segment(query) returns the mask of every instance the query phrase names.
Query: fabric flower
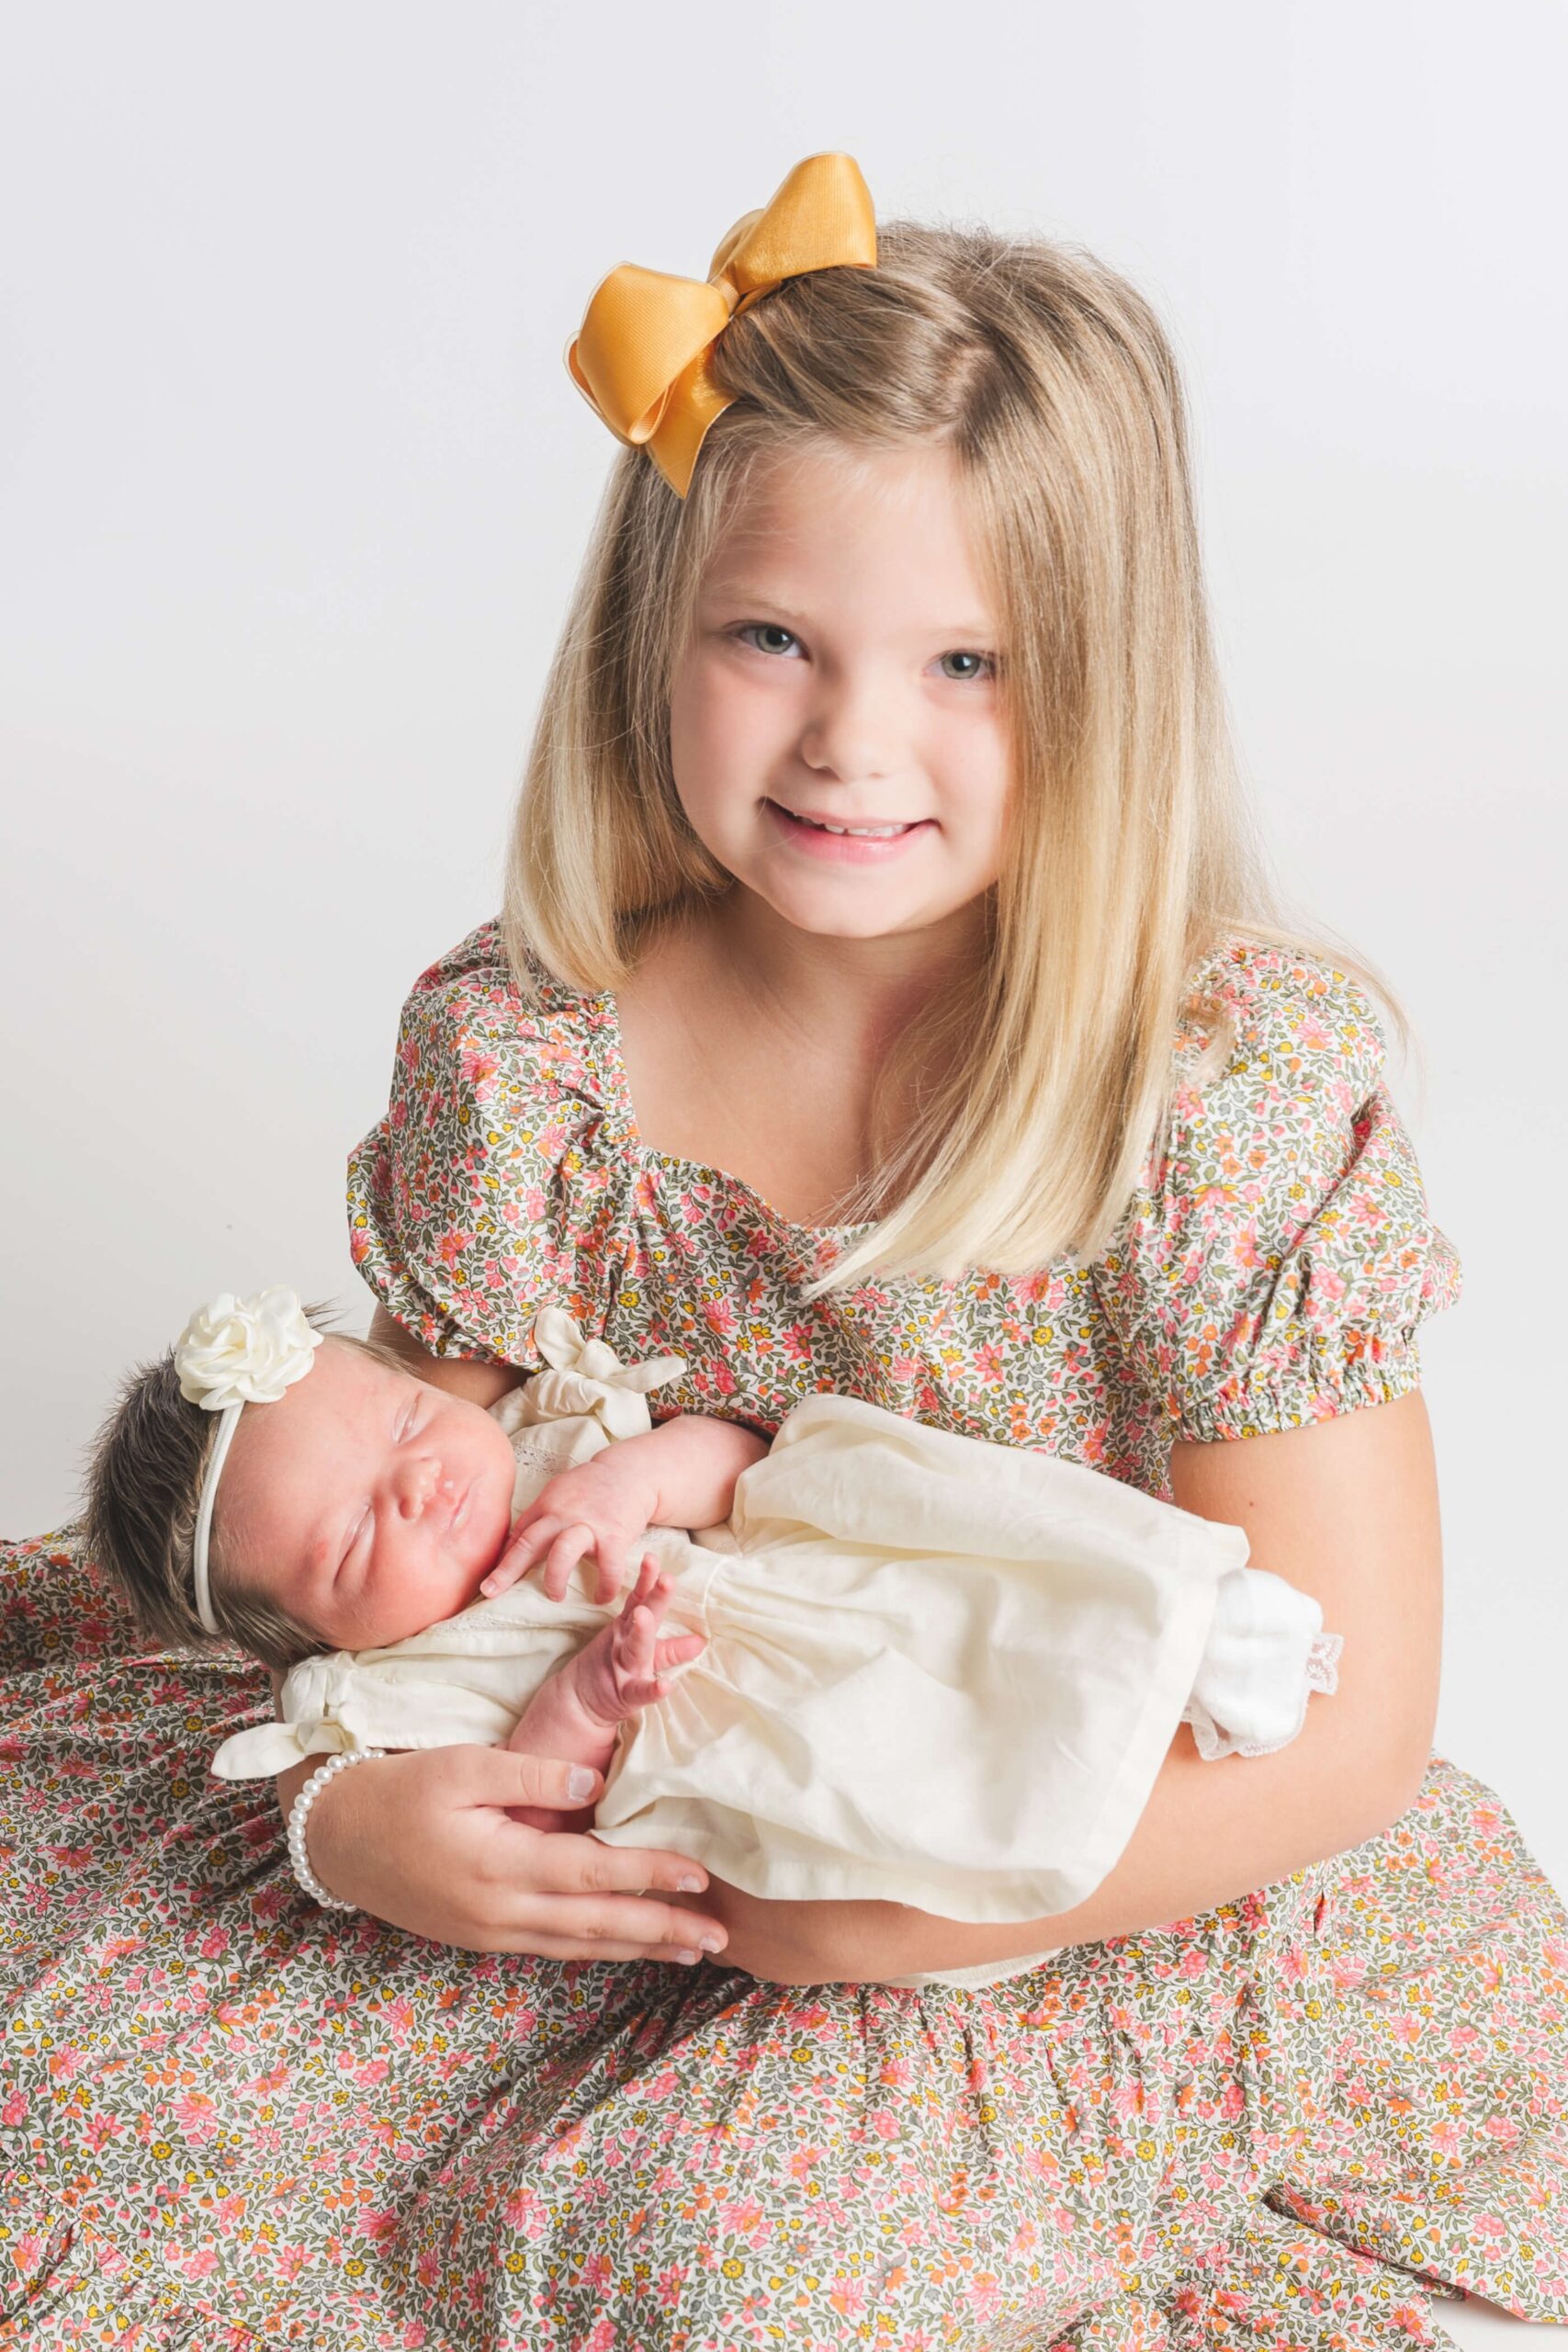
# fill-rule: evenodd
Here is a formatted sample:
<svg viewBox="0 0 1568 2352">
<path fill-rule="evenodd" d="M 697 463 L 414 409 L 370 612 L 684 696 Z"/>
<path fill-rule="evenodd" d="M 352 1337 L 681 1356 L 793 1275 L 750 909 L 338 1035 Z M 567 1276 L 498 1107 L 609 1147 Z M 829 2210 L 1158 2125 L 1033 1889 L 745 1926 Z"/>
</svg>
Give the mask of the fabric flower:
<svg viewBox="0 0 1568 2352">
<path fill-rule="evenodd" d="M 175 1347 L 175 1363 L 183 1397 L 214 1412 L 237 1403 L 278 1401 L 285 1390 L 310 1369 L 314 1350 L 321 1344 L 321 1335 L 311 1329 L 296 1292 L 276 1285 L 243 1300 L 225 1292 L 192 1315 Z"/>
</svg>

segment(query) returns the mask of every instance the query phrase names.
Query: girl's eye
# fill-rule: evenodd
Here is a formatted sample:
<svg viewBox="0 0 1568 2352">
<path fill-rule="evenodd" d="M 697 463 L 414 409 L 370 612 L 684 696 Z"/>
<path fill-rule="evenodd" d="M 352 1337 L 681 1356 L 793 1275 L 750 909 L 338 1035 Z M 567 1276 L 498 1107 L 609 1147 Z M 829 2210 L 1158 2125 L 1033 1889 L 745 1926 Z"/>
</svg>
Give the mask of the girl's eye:
<svg viewBox="0 0 1568 2352">
<path fill-rule="evenodd" d="M 788 645 L 782 647 L 776 643 L 765 643 L 758 645 L 755 650 L 775 655 L 784 652 L 789 645 L 799 644 L 793 632 L 778 625 L 765 624 L 746 624 L 734 633 L 743 641 L 755 638 L 786 640 Z"/>
<path fill-rule="evenodd" d="M 776 624 L 745 624 L 733 633 L 741 640 L 754 644 L 755 650 L 777 658 L 785 657 L 801 643 L 792 631 Z M 944 666 L 951 663 L 966 665 L 956 669 L 945 669 L 944 673 L 953 683 L 967 683 L 982 677 L 994 677 L 998 672 L 995 655 L 958 648 L 939 658 Z"/>
<path fill-rule="evenodd" d="M 962 662 L 977 665 L 959 673 L 950 671 L 945 673 L 955 682 L 965 682 L 984 674 L 996 675 L 996 658 L 988 653 L 977 653 L 969 650 L 954 650 L 940 657 L 942 662 Z"/>
</svg>

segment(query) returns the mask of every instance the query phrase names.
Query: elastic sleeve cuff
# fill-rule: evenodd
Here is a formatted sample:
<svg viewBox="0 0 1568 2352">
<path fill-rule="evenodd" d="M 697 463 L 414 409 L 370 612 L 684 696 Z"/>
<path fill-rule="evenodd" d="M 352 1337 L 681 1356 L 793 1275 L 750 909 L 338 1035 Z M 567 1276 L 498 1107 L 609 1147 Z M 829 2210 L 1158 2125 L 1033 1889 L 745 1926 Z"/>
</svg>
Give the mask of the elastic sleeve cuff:
<svg viewBox="0 0 1568 2352">
<path fill-rule="evenodd" d="M 433 1356 L 487 1362 L 498 1361 L 493 1350 L 467 1331 L 420 1282 L 413 1271 L 389 1250 L 384 1236 L 371 1236 L 362 1216 L 351 1219 L 350 1246 L 355 1268 L 375 1300 Z"/>
<path fill-rule="evenodd" d="M 1168 1396 L 1165 1403 L 1174 1442 L 1213 1442 L 1276 1432 L 1329 1419 L 1363 1408 L 1387 1403 L 1420 1386 L 1419 1348 L 1416 1340 L 1366 1337 L 1359 1346 L 1345 1344 L 1356 1335 L 1346 1335 L 1337 1347 L 1312 1343 L 1290 1365 L 1235 1374 L 1206 1397 Z"/>
</svg>

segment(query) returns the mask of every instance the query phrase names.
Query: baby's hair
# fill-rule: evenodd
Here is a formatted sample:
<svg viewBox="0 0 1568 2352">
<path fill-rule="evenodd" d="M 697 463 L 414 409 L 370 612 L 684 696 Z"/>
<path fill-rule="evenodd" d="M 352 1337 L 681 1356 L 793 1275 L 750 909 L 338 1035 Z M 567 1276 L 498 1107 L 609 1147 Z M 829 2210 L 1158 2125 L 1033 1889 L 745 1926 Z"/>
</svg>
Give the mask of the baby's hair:
<svg viewBox="0 0 1568 2352">
<path fill-rule="evenodd" d="M 1330 961 L 1379 992 L 1406 1045 L 1410 1027 L 1393 992 L 1364 958 L 1288 923 L 1236 768 L 1207 616 L 1180 378 L 1169 339 L 1141 293 L 1080 248 L 900 220 L 879 225 L 877 266 L 800 275 L 731 319 L 710 354 L 715 378 L 733 401 L 708 430 L 683 502 L 637 449 L 616 458 L 542 701 L 515 820 L 502 928 L 515 984 L 533 1001 L 529 952 L 569 986 L 595 995 L 622 986 L 653 933 L 680 923 L 733 886 L 685 820 L 671 763 L 671 687 L 717 538 L 756 467 L 800 451 L 858 454 L 924 445 L 948 448 L 1000 628 L 999 690 L 1015 775 L 999 880 L 985 896 L 983 956 L 911 1023 L 880 1069 L 872 1111 L 875 1177 L 834 1210 L 840 1222 L 881 1219 L 803 1294 L 809 1297 L 888 1273 L 950 1278 L 976 1264 L 1015 1273 L 1104 1250 L 1140 1181 L 1179 1079 L 1201 1084 L 1224 1068 L 1235 1041 L 1226 1008 L 1196 969 L 1229 933 Z M 1206 1050 L 1177 1069 L 1171 1045 L 1180 1028 Z"/>
<path fill-rule="evenodd" d="M 209 1597 L 220 1633 L 209 1634 L 197 1612 L 192 1550 L 202 1487 L 220 1416 L 182 1397 L 172 1351 L 130 1373 L 95 1444 L 89 1466 L 85 1523 L 89 1556 L 123 1593 L 141 1633 L 160 1648 L 233 1646 L 280 1672 L 326 1647 L 321 1636 L 259 1592 L 246 1591 L 227 1574 L 216 1525 L 209 1550 Z M 333 1345 L 353 1348 L 400 1371 L 408 1368 L 388 1347 L 330 1329 L 331 1310 L 313 1305 L 304 1309 L 309 1323 Z"/>
</svg>

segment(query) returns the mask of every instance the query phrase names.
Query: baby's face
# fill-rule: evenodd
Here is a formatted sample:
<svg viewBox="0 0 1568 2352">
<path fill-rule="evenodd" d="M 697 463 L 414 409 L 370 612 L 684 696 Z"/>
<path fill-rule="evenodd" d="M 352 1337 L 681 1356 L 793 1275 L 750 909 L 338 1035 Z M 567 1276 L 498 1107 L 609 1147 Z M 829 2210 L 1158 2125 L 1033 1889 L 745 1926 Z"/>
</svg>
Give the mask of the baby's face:
<svg viewBox="0 0 1568 2352">
<path fill-rule="evenodd" d="M 357 1649 L 389 1645 L 471 1604 L 510 1532 L 515 1462 L 505 1432 L 481 1408 L 329 1340 L 315 1353 L 310 1371 L 275 1402 L 246 1408 L 218 1487 L 214 1530 L 222 1572 L 244 1589 L 264 1592 L 335 1648 Z"/>
</svg>

